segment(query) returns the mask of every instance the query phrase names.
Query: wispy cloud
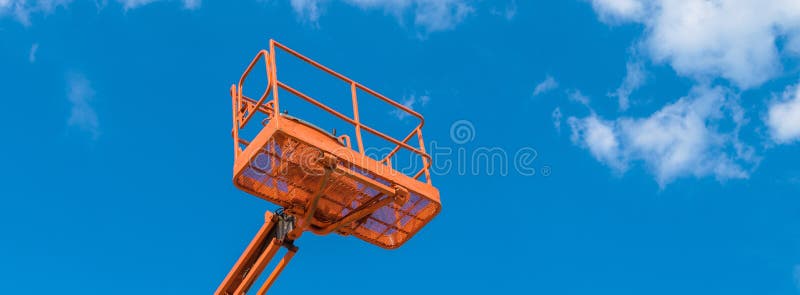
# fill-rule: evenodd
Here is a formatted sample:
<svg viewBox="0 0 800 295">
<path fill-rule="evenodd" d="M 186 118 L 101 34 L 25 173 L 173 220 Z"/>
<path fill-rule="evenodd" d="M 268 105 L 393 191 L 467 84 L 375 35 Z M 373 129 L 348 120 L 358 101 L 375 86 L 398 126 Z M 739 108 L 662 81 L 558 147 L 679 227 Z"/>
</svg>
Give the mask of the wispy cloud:
<svg viewBox="0 0 800 295">
<path fill-rule="evenodd" d="M 30 51 L 29 52 L 29 56 L 28 58 L 30 63 L 35 63 L 36 59 L 36 56 L 39 45 L 38 43 L 34 43 L 31 47 Z M 1 1 L 3 0 L 0 0 Z"/>
<path fill-rule="evenodd" d="M 501 16 L 507 20 L 510 21 L 514 19 L 517 13 L 517 7 L 516 0 L 511 0 L 510 2 L 506 4 L 505 8 L 503 8 L 493 7 L 490 11 L 491 15 Z"/>
<path fill-rule="evenodd" d="M 403 18 L 406 13 L 413 12 L 413 24 L 422 30 L 424 34 L 450 30 L 462 22 L 468 16 L 476 10 L 471 4 L 472 0 L 343 0 L 344 3 L 366 10 L 381 10 L 388 14 L 396 17 L 402 21 Z M 303 19 L 315 24 L 324 13 L 327 0 L 291 0 L 290 3 L 297 14 Z"/>
<path fill-rule="evenodd" d="M 464 0 L 417 0 L 414 21 L 415 25 L 422 28 L 427 33 L 450 30 L 463 21 L 466 17 L 474 12 L 474 8 Z M 365 0 L 357 0 L 362 2 Z"/>
<path fill-rule="evenodd" d="M 317 23 L 319 19 L 323 12 L 324 7 L 321 5 L 323 4 L 321 0 L 291 0 L 290 4 L 297 15 L 302 19 L 311 23 Z"/>
<path fill-rule="evenodd" d="M 74 1 L 72 0 L 0 0 L 0 18 L 9 16 L 12 17 L 25 26 L 31 26 L 31 15 L 40 14 L 46 15 L 54 12 L 59 7 L 66 7 Z M 164 0 L 116 0 L 125 10 L 134 9 L 145 5 Z M 198 9 L 201 5 L 203 0 L 182 0 L 183 7 L 187 9 Z M 94 0 L 95 4 L 99 10 L 107 5 L 108 0 Z"/>
<path fill-rule="evenodd" d="M 57 8 L 60 6 L 65 6 L 71 2 L 71 0 L 36 0 L 32 1 L 22 0 L 0 0 L 0 18 L 7 16 L 11 16 L 19 22 L 26 26 L 31 25 L 30 17 L 34 14 L 50 14 Z"/>
<path fill-rule="evenodd" d="M 646 81 L 647 75 L 642 62 L 628 62 L 626 65 L 626 75 L 622 83 L 616 91 L 611 95 L 618 98 L 619 109 L 623 111 L 627 110 L 630 102 L 629 98 L 633 91 L 634 91 L 643 85 Z"/>
<path fill-rule="evenodd" d="M 559 107 L 556 107 L 551 114 L 553 122 L 555 129 L 559 132 L 561 132 L 561 126 L 563 115 Z"/>
<path fill-rule="evenodd" d="M 645 7 L 641 0 L 592 0 L 592 4 L 595 10 L 603 21 L 611 23 L 635 20 L 640 20 L 645 12 Z"/>
<path fill-rule="evenodd" d="M 192 10 L 192 9 L 196 9 L 200 7 L 202 5 L 202 1 L 200 0 L 183 0 L 183 2 L 184 8 Z"/>
<path fill-rule="evenodd" d="M 570 101 L 582 104 L 583 105 L 587 106 L 589 105 L 591 101 L 589 97 L 583 94 L 581 91 L 573 89 L 569 89 L 571 90 L 567 90 L 567 96 Z"/>
<path fill-rule="evenodd" d="M 123 9 L 127 10 L 137 8 L 154 2 L 158 0 L 117 0 L 123 7 Z"/>
<path fill-rule="evenodd" d="M 627 162 L 623 157 L 623 152 L 620 145 L 616 128 L 615 122 L 604 121 L 594 114 L 581 120 L 571 116 L 568 120 L 572 133 L 571 139 L 574 143 L 586 147 L 597 160 L 606 164 L 618 171 L 624 171 L 627 167 Z"/>
<path fill-rule="evenodd" d="M 537 84 L 535 88 L 534 87 L 533 95 L 536 96 L 540 95 L 555 89 L 559 87 L 558 83 L 552 76 L 548 75 L 544 80 Z"/>
<path fill-rule="evenodd" d="M 156 2 L 163 0 L 117 0 L 123 7 L 126 10 L 134 9 L 143 6 Z M 201 7 L 202 0 L 182 0 L 183 7 L 187 9 L 195 9 Z"/>
<path fill-rule="evenodd" d="M 88 133 L 95 139 L 99 137 L 100 132 L 99 127 L 99 123 L 97 115 L 90 102 L 94 99 L 95 93 L 90 84 L 90 81 L 80 74 L 74 73 L 70 73 L 67 78 L 68 89 L 67 90 L 67 97 L 71 107 L 69 116 L 67 120 L 68 126 L 75 128 Z"/>
<path fill-rule="evenodd" d="M 594 113 L 587 117 L 581 118 L 572 117 L 568 119 L 572 132 L 572 141 L 576 144 L 587 148 L 597 160 L 608 165 L 621 174 L 634 162 L 642 162 L 655 176 L 658 183 L 662 187 L 678 178 L 690 176 L 699 177 L 712 176 L 720 180 L 743 178 L 749 177 L 750 169 L 758 159 L 754 156 L 750 147 L 740 141 L 738 134 L 741 125 L 745 122 L 738 106 L 737 99 L 732 93 L 720 87 L 711 88 L 700 86 L 694 88 L 689 95 L 665 106 L 648 117 L 638 118 L 625 117 L 612 120 L 604 120 Z M 731 131 L 723 131 L 719 126 L 728 121 L 737 126 Z"/>
<path fill-rule="evenodd" d="M 424 106 L 427 105 L 430 100 L 430 96 L 426 94 L 427 95 L 423 95 L 417 96 L 415 93 L 410 95 L 406 96 L 401 100 L 401 104 L 406 107 L 415 111 Z M 410 116 L 408 113 L 399 109 L 395 109 L 390 112 L 398 119 L 404 119 Z"/>
</svg>

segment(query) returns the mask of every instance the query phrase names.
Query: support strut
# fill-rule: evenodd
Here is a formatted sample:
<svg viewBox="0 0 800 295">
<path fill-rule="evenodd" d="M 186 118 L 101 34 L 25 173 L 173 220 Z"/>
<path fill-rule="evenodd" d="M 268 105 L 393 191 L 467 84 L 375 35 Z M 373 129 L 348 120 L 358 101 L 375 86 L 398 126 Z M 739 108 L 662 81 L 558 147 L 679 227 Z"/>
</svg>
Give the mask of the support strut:
<svg viewBox="0 0 800 295">
<path fill-rule="evenodd" d="M 281 247 L 286 247 L 287 251 L 272 271 L 256 294 L 263 295 L 274 282 L 299 249 L 285 235 L 294 228 L 294 217 L 280 212 L 274 214 L 268 210 L 265 215 L 265 222 L 216 291 L 215 295 L 245 295 L 256 280 L 276 254 Z"/>
</svg>

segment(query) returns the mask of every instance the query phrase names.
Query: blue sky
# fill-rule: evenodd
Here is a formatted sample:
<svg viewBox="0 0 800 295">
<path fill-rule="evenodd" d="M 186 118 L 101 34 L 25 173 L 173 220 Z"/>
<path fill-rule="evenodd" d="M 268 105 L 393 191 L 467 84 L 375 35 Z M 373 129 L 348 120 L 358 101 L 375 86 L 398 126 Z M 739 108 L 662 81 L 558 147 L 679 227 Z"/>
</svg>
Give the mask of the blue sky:
<svg viewBox="0 0 800 295">
<path fill-rule="evenodd" d="M 460 293 L 605 294 L 797 294 L 800 277 L 800 172 L 798 165 L 800 131 L 800 6 L 796 1 L 604 0 L 580 1 L 378 0 L 156 1 L 0 0 L 0 86 L 3 90 L 0 197 L 0 278 L 6 293 L 129 294 L 209 294 L 215 289 L 263 220 L 263 212 L 275 206 L 236 190 L 231 183 L 230 89 L 253 56 L 273 38 L 417 110 L 426 117 L 425 139 L 453 152 L 436 158 L 442 168 L 432 177 L 442 196 L 443 212 L 400 250 L 386 251 L 350 237 L 306 235 L 297 243 L 302 249 L 273 288 L 275 294 L 326 292 L 357 294 Z M 340 96 L 303 69 L 288 66 L 279 73 L 318 96 Z M 394 132 L 413 121 L 375 106 L 361 110 Z M 508 173 L 489 169 L 471 156 L 489 149 L 505 153 Z M 533 155 L 520 162 L 514 156 L 522 151 Z M 461 166 L 458 151 L 470 156 Z"/>
</svg>

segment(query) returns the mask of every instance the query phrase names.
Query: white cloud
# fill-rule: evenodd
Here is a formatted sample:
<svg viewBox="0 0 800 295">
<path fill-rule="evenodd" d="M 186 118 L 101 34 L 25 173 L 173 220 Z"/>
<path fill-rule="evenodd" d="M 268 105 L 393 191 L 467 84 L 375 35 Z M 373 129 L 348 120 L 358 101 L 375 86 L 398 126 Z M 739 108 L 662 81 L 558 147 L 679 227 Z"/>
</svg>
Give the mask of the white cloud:
<svg viewBox="0 0 800 295">
<path fill-rule="evenodd" d="M 99 135 L 99 123 L 97 115 L 94 109 L 90 104 L 95 95 L 95 93 L 91 86 L 89 81 L 82 75 L 78 74 L 70 74 L 68 77 L 68 88 L 67 97 L 71 107 L 69 116 L 67 120 L 68 126 L 77 128 L 92 135 L 96 139 Z"/>
<path fill-rule="evenodd" d="M 31 47 L 30 51 L 29 52 L 29 61 L 30 63 L 34 63 L 36 60 L 36 55 L 39 46 L 38 43 L 34 43 Z"/>
<path fill-rule="evenodd" d="M 150 4 L 161 0 L 116 0 L 123 5 L 123 9 L 127 10 L 136 8 Z M 202 0 L 182 0 L 184 8 L 189 9 L 195 9 L 200 7 Z"/>
<path fill-rule="evenodd" d="M 800 36 L 800 0 L 773 0 L 769 1 L 743 0 L 592 0 L 593 7 L 603 21 L 623 21 L 641 23 L 646 27 L 641 44 L 646 54 L 655 61 L 669 63 L 679 74 L 703 81 L 721 77 L 731 81 L 740 88 L 745 89 L 758 86 L 781 72 L 780 51 L 776 41 L 780 39 L 797 40 Z"/>
<path fill-rule="evenodd" d="M 427 33 L 450 30 L 460 23 L 469 15 L 474 12 L 474 8 L 470 4 L 471 0 L 342 0 L 344 3 L 358 7 L 365 10 L 382 10 L 401 19 L 404 14 L 413 10 L 414 14 L 414 25 L 422 29 Z M 325 5 L 330 0 L 291 0 L 290 4 L 297 14 L 304 19 L 313 23 L 317 22 L 320 16 L 324 13 Z"/>
<path fill-rule="evenodd" d="M 618 100 L 620 110 L 627 110 L 629 106 L 629 95 L 645 83 L 647 75 L 642 62 L 628 62 L 626 65 L 626 75 L 621 85 L 613 94 Z"/>
<path fill-rule="evenodd" d="M 553 77 L 548 75 L 543 81 L 537 84 L 533 92 L 533 95 L 536 96 L 548 92 L 557 88 L 558 88 L 558 84 L 557 82 Z"/>
<path fill-rule="evenodd" d="M 592 0 L 593 7 L 604 21 L 609 22 L 613 22 L 631 20 L 637 20 L 641 18 L 644 13 L 644 6 L 640 0 Z"/>
<path fill-rule="evenodd" d="M 443 31 L 452 29 L 474 11 L 473 7 L 467 4 L 465 0 L 416 0 L 416 7 L 414 23 L 418 26 L 424 28 L 426 32 L 430 32 Z"/>
<path fill-rule="evenodd" d="M 616 127 L 614 122 L 603 121 L 594 114 L 581 120 L 571 116 L 568 121 L 572 131 L 572 138 L 573 143 L 581 145 L 589 149 L 591 153 L 597 160 L 606 164 L 619 171 L 623 171 L 627 168 L 627 163 L 622 157 L 622 153 L 617 133 L 615 134 Z"/>
<path fill-rule="evenodd" d="M 510 2 L 506 4 L 505 8 L 501 9 L 496 7 L 492 8 L 490 12 L 492 15 L 501 16 L 505 18 L 505 19 L 509 21 L 513 20 L 517 13 L 517 7 L 516 0 L 511 0 Z"/>
<path fill-rule="evenodd" d="M 579 103 L 583 105 L 588 106 L 590 102 L 590 98 L 587 96 L 583 94 L 578 90 L 568 90 L 567 93 L 568 99 L 571 101 Z"/>
<path fill-rule="evenodd" d="M 294 10 L 300 17 L 313 23 L 317 22 L 322 12 L 321 4 L 322 0 L 291 0 L 290 4 Z"/>
<path fill-rule="evenodd" d="M 680 177 L 693 176 L 698 178 L 712 176 L 720 180 L 743 178 L 749 177 L 749 170 L 743 167 L 753 165 L 756 160 L 750 147 L 739 141 L 738 133 L 741 126 L 745 121 L 734 95 L 721 88 L 695 87 L 690 94 L 644 118 L 620 118 L 613 121 L 604 121 L 594 114 L 584 118 L 569 118 L 573 142 L 588 149 L 597 160 L 608 165 L 618 172 L 624 172 L 631 162 L 643 162 L 648 170 L 655 175 L 657 181 L 662 187 Z M 732 121 L 736 127 L 730 131 L 725 131 L 719 126 Z"/>
<path fill-rule="evenodd" d="M 117 0 L 123 7 L 126 10 L 137 8 L 154 2 L 158 0 Z"/>
<path fill-rule="evenodd" d="M 196 9 L 200 7 L 202 3 L 202 1 L 200 0 L 183 0 L 184 8 L 189 9 Z"/>
<path fill-rule="evenodd" d="M 561 132 L 561 124 L 563 115 L 559 107 L 556 107 L 552 113 L 553 124 L 558 132 Z"/>
<path fill-rule="evenodd" d="M 415 94 L 410 94 L 412 95 L 404 96 L 401 102 L 402 105 L 408 108 L 416 111 L 421 107 L 427 105 L 430 100 L 430 95 L 424 95 L 418 96 Z M 390 114 L 394 115 L 397 119 L 404 119 L 410 116 L 408 113 L 399 109 L 393 109 Z"/>
<path fill-rule="evenodd" d="M 40 13 L 43 14 L 51 14 L 58 6 L 65 6 L 71 2 L 71 0 L 35 0 L 31 1 L 25 0 L 0 0 L 0 18 L 9 15 L 16 19 L 19 22 L 26 26 L 31 24 L 30 19 L 31 15 Z"/>
<path fill-rule="evenodd" d="M 65 7 L 70 4 L 73 0 L 0 0 L 0 18 L 11 16 L 19 22 L 26 26 L 31 25 L 31 15 L 36 14 L 42 14 L 46 15 L 54 12 L 59 7 Z M 126 10 L 137 8 L 151 3 L 164 0 L 117 0 L 123 7 Z M 185 9 L 195 9 L 201 6 L 202 0 L 181 0 Z M 99 1 L 95 0 L 95 5 L 100 9 L 106 5 L 107 0 Z"/>
<path fill-rule="evenodd" d="M 790 87 L 784 92 L 781 98 L 771 103 L 768 110 L 766 121 L 770 131 L 771 138 L 778 143 L 789 143 L 797 141 L 800 137 L 800 85 Z"/>
</svg>

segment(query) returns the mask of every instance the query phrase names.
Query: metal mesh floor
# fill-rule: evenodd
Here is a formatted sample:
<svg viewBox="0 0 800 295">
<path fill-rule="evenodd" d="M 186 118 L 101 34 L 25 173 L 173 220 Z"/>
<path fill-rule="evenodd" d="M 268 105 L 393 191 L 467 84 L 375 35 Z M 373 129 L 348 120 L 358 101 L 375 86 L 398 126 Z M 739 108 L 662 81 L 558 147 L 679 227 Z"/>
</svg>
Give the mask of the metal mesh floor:
<svg viewBox="0 0 800 295">
<path fill-rule="evenodd" d="M 234 182 L 241 188 L 253 194 L 285 208 L 298 208 L 302 210 L 319 188 L 325 171 L 316 161 L 323 153 L 315 146 L 299 141 L 285 132 L 275 132 L 240 171 L 236 171 Z M 337 229 L 338 234 L 346 235 L 350 234 L 375 245 L 391 249 L 399 247 L 433 218 L 439 210 L 440 204 L 414 191 L 410 191 L 410 197 L 402 204 L 390 203 L 363 218 Z M 319 227 L 324 227 L 344 218 L 347 214 L 363 205 L 389 197 L 367 185 L 341 174 L 332 174 L 327 185 L 323 190 L 318 205 L 312 220 L 312 224 Z M 338 165 L 345 167 L 377 182 L 389 186 L 393 184 L 390 179 L 385 179 L 356 166 L 355 164 L 339 159 Z"/>
</svg>

